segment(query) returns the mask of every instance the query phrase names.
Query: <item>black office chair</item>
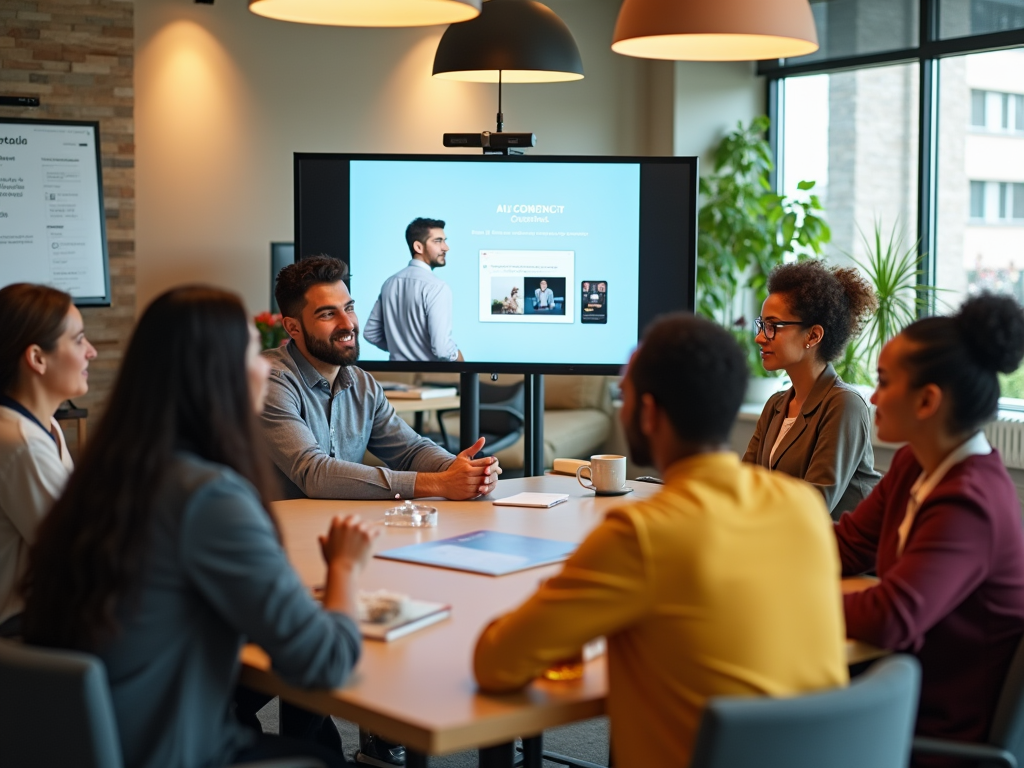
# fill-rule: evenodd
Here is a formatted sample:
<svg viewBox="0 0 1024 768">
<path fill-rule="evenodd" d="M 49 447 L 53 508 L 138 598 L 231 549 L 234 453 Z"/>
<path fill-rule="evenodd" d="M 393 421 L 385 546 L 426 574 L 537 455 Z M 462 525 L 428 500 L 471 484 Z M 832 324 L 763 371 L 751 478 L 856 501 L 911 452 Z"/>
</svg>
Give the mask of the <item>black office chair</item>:
<svg viewBox="0 0 1024 768">
<path fill-rule="evenodd" d="M 481 382 L 479 386 L 479 396 L 480 408 L 479 421 L 480 435 L 487 439 L 481 455 L 490 456 L 514 444 L 524 432 L 525 424 L 524 381 L 509 385 L 488 384 Z M 448 434 L 443 419 L 445 414 L 458 413 L 456 409 L 437 411 L 440 434 L 427 435 L 451 453 L 459 453 L 458 439 Z"/>
<path fill-rule="evenodd" d="M 0 765 L 12 768 L 23 766 L 75 766 L 79 768 L 123 768 L 119 737 L 105 669 L 101 660 L 91 654 L 30 646 L 8 640 L 0 640 L 0 755 Z M 324 768 L 324 764 L 314 758 L 298 757 L 264 760 L 237 765 L 233 768 Z M 60 733 L 55 738 L 54 723 L 60 724 Z"/>
<path fill-rule="evenodd" d="M 1004 766 L 1011 768 L 1024 764 L 1024 638 L 1022 638 L 1008 670 L 995 712 L 987 743 L 970 743 L 927 737 L 915 737 L 912 746 L 913 753 L 919 755 L 941 755 L 988 768 L 992 766 Z"/>
</svg>

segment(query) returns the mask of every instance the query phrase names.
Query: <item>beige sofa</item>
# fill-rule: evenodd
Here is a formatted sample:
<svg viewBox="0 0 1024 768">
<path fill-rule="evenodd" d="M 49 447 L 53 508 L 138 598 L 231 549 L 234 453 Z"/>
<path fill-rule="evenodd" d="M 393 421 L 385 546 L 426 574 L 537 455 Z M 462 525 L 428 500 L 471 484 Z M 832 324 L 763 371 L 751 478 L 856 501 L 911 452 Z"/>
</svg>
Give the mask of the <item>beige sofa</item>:
<svg viewBox="0 0 1024 768">
<path fill-rule="evenodd" d="M 554 458 L 588 458 L 592 454 L 600 452 L 612 434 L 613 410 L 610 385 L 615 382 L 615 377 L 546 375 L 544 380 L 545 398 L 544 427 L 544 467 L 551 468 Z M 426 381 L 454 383 L 458 381 L 458 375 L 375 373 L 380 380 L 418 383 Z M 502 466 L 512 470 L 523 469 L 523 438 L 516 443 L 497 454 Z M 445 427 L 450 436 L 459 434 L 459 415 L 455 413 L 445 415 Z M 497 384 L 511 384 L 522 379 L 521 375 L 499 375 Z M 490 375 L 480 375 L 481 386 L 491 383 Z M 427 430 L 432 429 L 428 420 Z"/>
</svg>

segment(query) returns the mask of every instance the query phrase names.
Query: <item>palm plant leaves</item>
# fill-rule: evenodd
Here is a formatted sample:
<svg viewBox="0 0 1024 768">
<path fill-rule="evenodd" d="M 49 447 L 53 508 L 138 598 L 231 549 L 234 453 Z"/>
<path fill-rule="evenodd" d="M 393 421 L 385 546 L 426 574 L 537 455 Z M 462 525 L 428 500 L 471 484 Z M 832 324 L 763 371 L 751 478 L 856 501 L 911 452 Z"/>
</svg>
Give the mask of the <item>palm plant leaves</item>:
<svg viewBox="0 0 1024 768">
<path fill-rule="evenodd" d="M 873 286 L 878 302 L 877 310 L 867 323 L 856 348 L 857 355 L 873 364 L 884 345 L 921 314 L 929 310 L 937 288 L 918 283 L 924 272 L 921 265 L 927 255 L 918 253 L 919 239 L 907 246 L 902 228 L 898 220 L 886 239 L 879 220 L 875 220 L 871 238 L 858 228 L 867 256 L 862 260 L 847 254 Z"/>
</svg>

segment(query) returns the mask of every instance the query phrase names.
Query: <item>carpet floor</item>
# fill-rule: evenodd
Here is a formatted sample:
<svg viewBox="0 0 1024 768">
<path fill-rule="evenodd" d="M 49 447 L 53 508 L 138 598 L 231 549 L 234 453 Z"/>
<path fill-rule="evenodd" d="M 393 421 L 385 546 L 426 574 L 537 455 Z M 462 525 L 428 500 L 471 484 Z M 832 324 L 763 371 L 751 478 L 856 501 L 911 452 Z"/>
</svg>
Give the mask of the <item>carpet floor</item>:
<svg viewBox="0 0 1024 768">
<path fill-rule="evenodd" d="M 603 765 L 608 765 L 608 747 L 609 739 L 607 718 L 602 717 L 549 730 L 544 733 L 544 746 L 547 750 Z M 431 768 L 475 768 L 478 762 L 476 750 L 430 758 Z M 346 757 L 352 760 L 358 747 L 358 727 L 354 724 L 334 717 L 335 723 L 341 734 Z M 266 733 L 278 733 L 278 699 L 274 699 L 257 714 Z M 545 765 L 556 765 L 545 761 Z"/>
</svg>

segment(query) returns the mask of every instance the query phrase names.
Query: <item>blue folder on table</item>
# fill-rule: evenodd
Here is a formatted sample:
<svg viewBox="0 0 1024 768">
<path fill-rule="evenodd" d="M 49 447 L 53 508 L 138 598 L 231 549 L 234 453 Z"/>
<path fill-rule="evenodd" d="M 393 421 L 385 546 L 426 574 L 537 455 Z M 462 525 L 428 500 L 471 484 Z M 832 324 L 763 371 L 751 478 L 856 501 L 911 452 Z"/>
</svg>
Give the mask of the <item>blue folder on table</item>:
<svg viewBox="0 0 1024 768">
<path fill-rule="evenodd" d="M 377 553 L 375 557 L 497 576 L 508 574 L 566 560 L 578 548 L 576 543 L 553 540 L 489 531 L 476 531 L 459 536 L 398 548 Z"/>
</svg>

